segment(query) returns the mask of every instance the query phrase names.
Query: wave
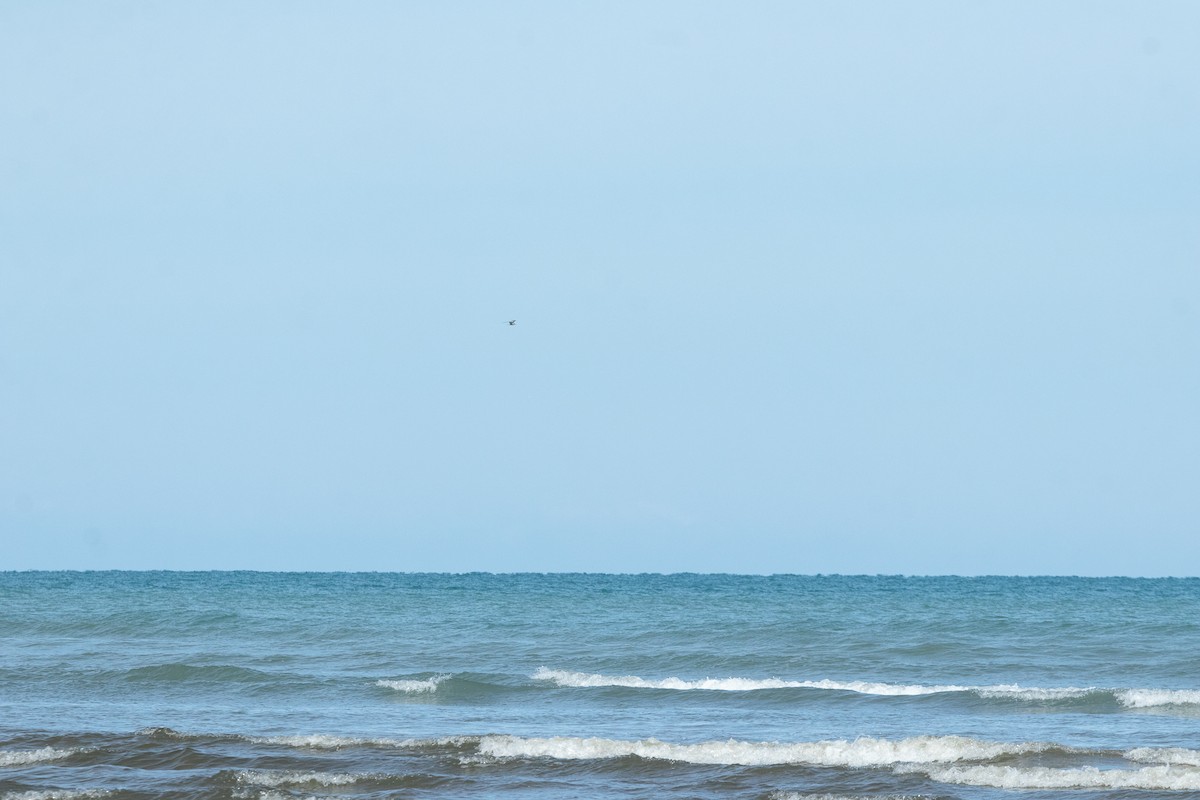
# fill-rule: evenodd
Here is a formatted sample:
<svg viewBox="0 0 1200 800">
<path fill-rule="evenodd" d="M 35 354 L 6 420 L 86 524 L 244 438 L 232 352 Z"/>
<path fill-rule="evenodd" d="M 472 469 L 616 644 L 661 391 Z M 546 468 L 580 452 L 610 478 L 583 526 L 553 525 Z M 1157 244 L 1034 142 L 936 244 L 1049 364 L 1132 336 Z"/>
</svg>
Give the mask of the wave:
<svg viewBox="0 0 1200 800">
<path fill-rule="evenodd" d="M 993 765 L 973 765 L 975 766 L 927 767 L 917 770 L 937 782 L 1006 789 L 1032 790 L 1093 789 L 1122 789 L 1156 791 L 1200 791 L 1200 770 L 1167 765 L 1129 769 L 1101 769 L 1094 767 L 1060 768 Z"/>
<path fill-rule="evenodd" d="M 655 739 L 633 740 L 578 737 L 526 737 L 503 734 L 404 739 L 347 737 L 315 734 L 311 735 L 260 737 L 237 737 L 253 743 L 302 749 L 335 750 L 358 747 L 412 750 L 453 751 L 498 759 L 545 758 L 560 760 L 599 760 L 634 756 L 649 760 L 711 765 L 767 766 L 797 764 L 838 767 L 875 767 L 905 764 L 976 762 L 1051 752 L 1066 753 L 1084 752 L 1045 742 L 1000 743 L 959 736 L 921 736 L 895 740 L 865 737 L 853 740 L 833 740 L 787 743 L 728 740 L 679 745 Z M 317 773 L 250 771 L 238 774 L 264 776 L 263 780 L 280 780 L 278 786 Z M 1147 754 L 1143 760 L 1160 757 Z"/>
<path fill-rule="evenodd" d="M 496 758 L 610 759 L 634 756 L 646 759 L 710 765 L 767 766 L 798 764 L 835 767 L 882 767 L 900 764 L 926 764 L 989 760 L 1061 749 L 1046 743 L 1030 742 L 1014 744 L 989 742 L 966 737 L 946 736 L 922 736 L 896 740 L 869 738 L 794 743 L 729 741 L 716 741 L 691 744 L 674 744 L 651 739 L 637 741 L 574 737 L 528 738 L 504 735 L 481 736 L 478 745 L 479 754 Z"/>
<path fill-rule="evenodd" d="M 1168 706 L 1195 706 L 1200 705 L 1200 690 L 1133 689 L 1119 690 L 1114 693 L 1118 701 L 1123 705 L 1129 708 L 1148 708 Z"/>
<path fill-rule="evenodd" d="M 366 790 L 371 792 L 406 789 L 431 789 L 441 787 L 454 779 L 441 775 L 422 773 L 350 772 L 330 772 L 314 770 L 245 770 L 230 774 L 236 786 L 284 790 L 284 796 L 293 797 L 290 791 L 329 788 L 340 790 L 352 787 L 359 791 Z"/>
<path fill-rule="evenodd" d="M 970 687 L 966 690 L 984 699 L 1008 699 L 1021 701 L 1040 702 L 1070 700 L 1094 695 L 1101 696 L 1110 692 L 1096 687 L 1053 687 L 1049 688 L 1037 687 L 1024 687 L 1013 684 Z"/>
<path fill-rule="evenodd" d="M 1128 760 L 1146 763 L 1173 765 L 1195 766 L 1200 767 L 1200 751 L 1196 750 L 1175 747 L 1167 748 L 1150 748 L 1136 748 L 1128 751 L 1123 755 Z"/>
<path fill-rule="evenodd" d="M 35 750 L 0 751 L 0 767 L 20 766 L 63 759 L 81 751 L 77 749 L 62 749 L 50 747 L 46 747 Z"/>
<path fill-rule="evenodd" d="M 376 748 L 387 749 L 434 750 L 446 749 L 455 750 L 474 747 L 481 738 L 477 736 L 453 736 L 434 739 L 410 738 L 406 739 L 351 737 L 317 734 L 309 735 L 277 736 L 266 737 L 234 735 L 234 738 L 256 744 L 315 750 L 339 750 L 349 748 Z"/>
<path fill-rule="evenodd" d="M 169 663 L 134 668 L 126 671 L 123 676 L 128 680 L 138 682 L 142 681 L 170 683 L 187 682 L 210 683 L 264 683 L 277 681 L 281 676 L 249 668 L 231 665 L 196 665 L 184 663 Z"/>
<path fill-rule="evenodd" d="M 91 790 L 36 790 L 11 792 L 0 795 L 0 800 L 89 800 L 107 797 L 113 793 L 109 790 L 89 789 Z"/>
<path fill-rule="evenodd" d="M 1097 687 L 1027 687 L 1016 684 L 976 685 L 941 684 L 907 684 L 863 681 L 809 680 L 791 680 L 732 677 L 689 680 L 676 677 L 649 679 L 636 676 L 617 676 L 552 669 L 541 667 L 530 676 L 535 680 L 551 682 L 563 688 L 585 688 L 614 687 L 687 691 L 713 691 L 746 692 L 776 689 L 812 689 L 880 696 L 919 696 L 956 693 L 971 694 L 983 699 L 999 699 L 1039 703 L 1075 700 L 1089 696 L 1110 701 L 1131 709 L 1171 706 L 1200 706 L 1200 690 L 1160 689 L 1109 689 Z"/>
<path fill-rule="evenodd" d="M 436 758 L 456 757 L 466 764 L 542 759 L 568 761 L 636 759 L 667 764 L 761 768 L 796 766 L 842 769 L 889 770 L 897 775 L 918 774 L 938 783 L 1015 790 L 1063 791 L 1067 790 L 1200 792 L 1200 750 L 1181 747 L 1141 747 L 1124 751 L 1078 748 L 1045 741 L 990 741 L 964 736 L 925 735 L 899 739 L 871 738 L 789 742 L 725 739 L 682 744 L 654 739 L 629 740 L 592 737 L 529 737 L 502 734 L 415 739 L 362 738 L 324 735 L 257 737 L 228 734 L 216 736 L 276 746 L 327 751 L 348 748 L 374 748 L 425 753 Z M 270 769 L 244 769 L 222 773 L 235 785 L 260 797 L 276 792 L 280 797 L 323 790 L 422 788 L 440 787 L 448 780 L 445 775 L 384 773 L 349 769 L 324 771 L 326 756 L 316 768 Z M 0 750 L 0 765 L 19 766 L 64 758 L 81 751 L 46 747 L 39 750 Z M 95 792 L 0 794 L 2 800 L 77 800 L 104 796 Z M 771 800 L 820 800 L 821 793 L 776 792 Z M 174 730 L 144 729 L 148 735 L 191 738 Z"/>
<path fill-rule="evenodd" d="M 917 695 L 950 692 L 969 691 L 971 687 L 947 685 L 909 685 L 851 681 L 847 682 L 827 680 L 783 680 L 776 678 L 761 679 L 732 677 L 719 679 L 708 678 L 696 680 L 687 680 L 676 677 L 660 679 L 648 679 L 635 676 L 616 676 L 549 669 L 541 666 L 531 677 L 535 680 L 549 681 L 563 687 L 616 687 L 677 690 L 737 691 L 741 692 L 774 689 L 802 688 L 850 691 L 865 694 L 894 695 Z"/>
<path fill-rule="evenodd" d="M 425 679 L 378 680 L 374 685 L 409 694 L 417 694 L 432 693 L 436 691 L 439 685 L 450 678 L 450 674 L 441 674 Z"/>
<path fill-rule="evenodd" d="M 891 794 L 885 795 L 855 795 L 823 793 L 812 793 L 784 791 L 776 791 L 768 795 L 768 800 L 929 800 L 927 795 Z"/>
<path fill-rule="evenodd" d="M 1021 766 L 1008 763 L 988 763 L 1056 753 L 1060 756 L 1114 755 L 1106 752 L 1075 749 L 1042 742 L 1001 743 L 956 736 L 924 736 L 895 740 L 869 738 L 797 743 L 718 741 L 693 744 L 674 744 L 652 739 L 630 741 L 594 738 L 525 738 L 513 736 L 483 736 L 478 743 L 479 754 L 495 758 L 612 759 L 630 757 L 692 764 L 753 767 L 791 765 L 850 768 L 888 768 L 899 774 L 918 773 L 940 783 L 1023 790 L 1118 789 L 1157 791 L 1200 791 L 1200 751 L 1173 748 L 1133 750 L 1126 754 L 1129 761 L 1155 761 L 1153 766 L 1122 768 Z M 781 800 L 811 800 L 822 795 L 779 793 L 772 796 Z"/>
<path fill-rule="evenodd" d="M 235 778 L 239 784 L 268 787 L 299 786 L 311 785 L 326 786 L 345 786 L 354 784 L 368 776 L 344 773 L 256 770 L 239 772 Z"/>
<path fill-rule="evenodd" d="M 246 740 L 252 743 L 309 749 L 334 750 L 350 747 L 404 747 L 413 744 L 413 740 L 376 739 L 348 737 L 315 734 L 313 735 L 279 736 L 271 737 L 245 737 Z"/>
</svg>

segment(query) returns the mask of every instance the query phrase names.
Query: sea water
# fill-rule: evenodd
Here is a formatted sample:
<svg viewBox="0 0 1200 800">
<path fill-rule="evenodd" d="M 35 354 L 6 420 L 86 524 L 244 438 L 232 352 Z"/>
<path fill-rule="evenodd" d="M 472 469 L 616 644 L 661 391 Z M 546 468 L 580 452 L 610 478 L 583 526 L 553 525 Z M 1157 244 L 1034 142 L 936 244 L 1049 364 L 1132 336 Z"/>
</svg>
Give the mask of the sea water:
<svg viewBox="0 0 1200 800">
<path fill-rule="evenodd" d="M 680 575 L 498 575 L 98 572 L 0 573 L 0 797 L 39 800 L 86 798 L 764 798 L 1129 798 L 1197 796 L 1200 791 L 1200 580 Z"/>
</svg>

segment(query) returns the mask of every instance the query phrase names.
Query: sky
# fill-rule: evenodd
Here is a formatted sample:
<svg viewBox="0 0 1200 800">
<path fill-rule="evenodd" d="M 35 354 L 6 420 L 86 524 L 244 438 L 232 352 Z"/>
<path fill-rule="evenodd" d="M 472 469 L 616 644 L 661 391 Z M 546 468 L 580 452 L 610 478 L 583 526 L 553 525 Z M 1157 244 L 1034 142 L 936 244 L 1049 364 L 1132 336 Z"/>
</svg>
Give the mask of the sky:
<svg viewBox="0 0 1200 800">
<path fill-rule="evenodd" d="M 0 569 L 175 569 L 1157 575 L 1200 575 L 1200 4 L 1189 2 L 805 2 L 521 2 L 0 2 Z"/>
</svg>

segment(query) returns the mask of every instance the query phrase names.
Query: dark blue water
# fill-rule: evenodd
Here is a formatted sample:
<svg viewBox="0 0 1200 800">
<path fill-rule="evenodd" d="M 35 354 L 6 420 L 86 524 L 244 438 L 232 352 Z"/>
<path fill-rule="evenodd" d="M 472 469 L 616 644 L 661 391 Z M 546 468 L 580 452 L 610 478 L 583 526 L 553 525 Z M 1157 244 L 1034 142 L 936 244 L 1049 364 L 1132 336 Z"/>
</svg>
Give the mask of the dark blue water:
<svg viewBox="0 0 1200 800">
<path fill-rule="evenodd" d="M 755 576 L 112 573 L 0 573 L 0 797 L 46 800 L 54 798 L 513 797 L 797 798 L 812 797 L 1179 797 L 1200 791 L 1200 580 Z"/>
</svg>

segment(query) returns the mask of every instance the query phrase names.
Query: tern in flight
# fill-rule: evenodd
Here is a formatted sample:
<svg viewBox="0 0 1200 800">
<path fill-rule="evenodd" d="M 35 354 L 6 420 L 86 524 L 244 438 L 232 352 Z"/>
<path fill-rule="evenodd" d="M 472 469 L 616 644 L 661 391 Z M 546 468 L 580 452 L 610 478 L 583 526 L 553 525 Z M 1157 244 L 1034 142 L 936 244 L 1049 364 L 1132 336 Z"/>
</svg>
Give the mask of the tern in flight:
<svg viewBox="0 0 1200 800">
<path fill-rule="evenodd" d="M 515 326 L 516 322 L 515 318 L 514 320 L 510 320 L 506 323 L 510 326 Z"/>
</svg>

